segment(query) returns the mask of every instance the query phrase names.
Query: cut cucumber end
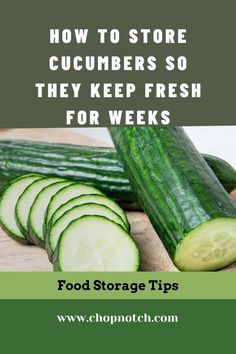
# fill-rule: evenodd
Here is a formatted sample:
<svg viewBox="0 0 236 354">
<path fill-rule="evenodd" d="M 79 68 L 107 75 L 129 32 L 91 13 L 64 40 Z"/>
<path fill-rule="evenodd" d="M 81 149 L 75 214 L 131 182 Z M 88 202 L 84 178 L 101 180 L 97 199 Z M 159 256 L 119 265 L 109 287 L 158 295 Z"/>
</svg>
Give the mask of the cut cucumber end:
<svg viewBox="0 0 236 354">
<path fill-rule="evenodd" d="M 174 259 L 175 264 L 180 270 L 187 271 L 208 271 L 220 269 L 232 263 L 236 260 L 236 219 L 226 218 L 219 218 L 209 221 L 208 221 L 194 229 L 186 235 L 177 247 Z"/>
<path fill-rule="evenodd" d="M 134 241 L 128 233 L 120 226 L 107 218 L 100 216 L 84 216 L 72 222 L 62 234 L 60 238 L 59 243 L 54 256 L 54 270 L 65 271 L 138 271 L 140 260 L 138 249 Z"/>
</svg>

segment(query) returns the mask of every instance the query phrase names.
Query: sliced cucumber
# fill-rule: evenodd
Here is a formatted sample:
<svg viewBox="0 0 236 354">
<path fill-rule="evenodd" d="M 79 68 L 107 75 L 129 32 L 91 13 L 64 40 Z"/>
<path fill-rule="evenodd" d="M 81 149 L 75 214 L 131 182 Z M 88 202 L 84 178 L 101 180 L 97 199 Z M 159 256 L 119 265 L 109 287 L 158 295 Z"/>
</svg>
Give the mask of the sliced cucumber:
<svg viewBox="0 0 236 354">
<path fill-rule="evenodd" d="M 63 204 L 67 202 L 73 198 L 86 194 L 97 194 L 104 195 L 102 192 L 93 187 L 84 185 L 82 184 L 75 184 L 75 183 L 72 185 L 64 188 L 53 197 L 48 207 L 46 216 L 45 221 L 45 228 L 47 229 L 51 217 L 56 210 Z"/>
<path fill-rule="evenodd" d="M 29 234 L 30 238 L 34 244 L 44 247 L 44 222 L 47 208 L 52 196 L 56 194 L 59 190 L 66 186 L 70 185 L 73 182 L 69 181 L 60 181 L 62 182 L 57 182 L 50 185 L 42 189 L 40 193 L 36 197 L 34 201 L 30 210 L 28 222 L 28 226 Z"/>
<path fill-rule="evenodd" d="M 218 218 L 204 223 L 194 229 L 185 237 L 181 241 L 178 245 L 175 256 L 175 263 L 180 270 L 197 271 L 209 271 L 222 268 L 236 261 L 236 219 L 222 218 Z"/>
<path fill-rule="evenodd" d="M 53 225 L 55 221 L 59 218 L 67 211 L 74 207 L 74 206 L 83 204 L 88 203 L 93 203 L 100 204 L 104 205 L 108 207 L 118 214 L 122 219 L 124 223 L 124 227 L 129 230 L 130 226 L 125 212 L 121 209 L 119 205 L 109 198 L 106 197 L 102 195 L 96 194 L 86 194 L 78 197 L 76 197 L 70 200 L 66 203 L 60 206 L 53 214 L 50 220 L 50 224 Z"/>
<path fill-rule="evenodd" d="M 28 225 L 28 219 L 31 207 L 36 197 L 43 188 L 57 182 L 64 181 L 66 180 L 58 177 L 51 177 L 45 178 L 45 177 L 38 180 L 37 180 L 26 188 L 19 198 L 16 204 L 15 213 L 17 223 L 21 232 L 29 241 L 31 240 L 29 236 Z"/>
<path fill-rule="evenodd" d="M 56 247 L 60 236 L 62 233 L 72 221 L 81 217 L 85 215 L 98 215 L 103 216 L 115 222 L 124 228 L 125 228 L 124 223 L 121 217 L 115 212 L 106 206 L 94 203 L 85 203 L 87 204 L 78 205 L 67 211 L 52 225 L 47 234 L 45 238 L 45 243 L 46 249 L 48 253 L 50 259 Z"/>
<path fill-rule="evenodd" d="M 20 196 L 29 185 L 33 183 L 33 182 L 42 178 L 42 176 L 33 174 L 27 174 L 16 179 L 10 183 L 3 193 L 1 198 L 0 205 L 0 222 L 2 227 L 7 234 L 11 237 L 23 243 L 28 243 L 27 239 L 23 235 L 18 226 L 15 219 L 15 209 L 17 201 Z"/>
<path fill-rule="evenodd" d="M 138 271 L 140 260 L 138 249 L 134 241 L 124 228 L 110 220 L 101 216 L 84 216 L 70 223 L 61 236 L 54 255 L 54 270 L 59 271 Z"/>
</svg>

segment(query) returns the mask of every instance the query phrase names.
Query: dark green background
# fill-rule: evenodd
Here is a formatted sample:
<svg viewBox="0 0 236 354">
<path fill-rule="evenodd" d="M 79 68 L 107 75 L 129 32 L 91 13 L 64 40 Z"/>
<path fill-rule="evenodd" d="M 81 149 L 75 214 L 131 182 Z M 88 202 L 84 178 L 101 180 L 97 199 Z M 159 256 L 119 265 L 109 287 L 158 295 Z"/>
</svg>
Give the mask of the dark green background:
<svg viewBox="0 0 236 354">
<path fill-rule="evenodd" d="M 175 0 L 117 1 L 106 0 L 94 1 L 89 0 L 83 1 L 75 0 L 59 1 L 53 0 L 47 1 L 25 0 L 18 1 L 4 0 L 1 4 L 0 20 L 1 32 L 0 84 L 1 90 L 0 127 L 65 127 L 65 109 L 98 109 L 101 114 L 101 125 L 107 126 L 108 122 L 106 113 L 107 109 L 169 109 L 171 113 L 172 125 L 226 125 L 235 123 L 234 99 L 235 91 L 234 79 L 235 75 L 235 0 L 216 1 L 212 0 L 204 1 Z M 155 72 L 127 72 L 123 74 L 119 72 L 50 72 L 48 68 L 48 56 L 53 55 L 140 55 L 154 55 L 163 60 L 166 55 L 187 55 L 190 67 L 184 72 L 167 72 L 162 70 Z M 145 82 L 202 82 L 203 99 L 178 99 L 162 100 L 150 99 L 145 101 L 139 90 L 132 100 L 117 99 L 89 100 L 86 90 L 90 81 L 95 82 L 133 82 L 140 85 Z M 129 45 L 127 39 L 127 31 L 131 28 L 187 28 L 187 45 L 159 45 L 151 44 Z M 37 100 L 34 82 L 84 82 L 81 99 L 50 99 Z M 49 28 L 89 28 L 89 38 L 87 45 L 49 45 Z M 117 45 L 111 44 L 99 45 L 95 32 L 99 28 L 119 28 L 121 32 L 121 42 Z"/>
<path fill-rule="evenodd" d="M 195 300 L 176 300 L 158 301 L 152 300 L 116 301 L 112 300 L 84 301 L 64 300 L 60 301 L 46 300 L 0 300 L 0 311 L 1 349 L 7 353 L 69 353 L 180 353 L 226 353 L 234 350 L 235 336 L 235 319 L 236 301 Z M 93 314 L 97 312 L 101 314 L 141 314 L 145 312 L 151 314 L 178 314 L 180 323 L 144 324 L 118 324 L 112 326 L 108 324 L 87 324 L 83 325 L 74 323 L 61 324 L 55 318 L 57 314 Z"/>
</svg>

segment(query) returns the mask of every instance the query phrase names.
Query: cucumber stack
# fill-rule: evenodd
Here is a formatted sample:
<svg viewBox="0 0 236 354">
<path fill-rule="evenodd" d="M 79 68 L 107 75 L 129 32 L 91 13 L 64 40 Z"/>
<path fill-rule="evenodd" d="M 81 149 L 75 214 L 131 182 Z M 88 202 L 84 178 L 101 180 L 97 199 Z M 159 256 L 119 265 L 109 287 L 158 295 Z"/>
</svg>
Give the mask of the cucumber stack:
<svg viewBox="0 0 236 354">
<path fill-rule="evenodd" d="M 72 181 L 57 177 L 50 177 L 34 174 L 26 174 L 12 181 L 3 192 L 0 204 L 0 223 L 9 236 L 23 243 L 31 243 L 46 248 L 49 258 L 53 263 L 55 271 L 138 271 L 140 261 L 139 252 L 137 247 L 129 232 L 130 228 L 126 214 L 114 201 L 108 198 L 96 188 L 76 183 Z"/>
</svg>

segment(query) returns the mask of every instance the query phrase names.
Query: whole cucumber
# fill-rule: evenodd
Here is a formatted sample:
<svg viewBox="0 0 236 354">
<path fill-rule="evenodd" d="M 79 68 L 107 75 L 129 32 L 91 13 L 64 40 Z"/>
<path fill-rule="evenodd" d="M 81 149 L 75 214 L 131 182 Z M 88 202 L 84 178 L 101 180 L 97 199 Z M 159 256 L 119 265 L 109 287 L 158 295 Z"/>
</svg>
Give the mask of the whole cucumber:
<svg viewBox="0 0 236 354">
<path fill-rule="evenodd" d="M 71 179 L 78 182 L 96 187 L 115 200 L 123 207 L 128 210 L 140 210 L 141 208 L 127 178 L 115 149 L 108 147 L 80 146 L 65 144 L 52 143 L 23 140 L 0 140 L 0 191 L 13 179 L 26 173 L 38 173 L 50 176 L 57 176 Z M 223 160 L 214 156 L 206 155 L 202 155 L 205 159 L 227 191 L 230 192 L 236 188 L 236 172 L 233 167 Z"/>
<path fill-rule="evenodd" d="M 215 270 L 230 264 L 236 260 L 236 209 L 235 204 L 221 184 L 211 169 L 195 147 L 181 127 L 162 127 L 158 128 L 146 127 L 111 127 L 110 131 L 119 156 L 129 179 L 140 203 L 177 267 L 182 270 L 194 271 Z"/>
</svg>

